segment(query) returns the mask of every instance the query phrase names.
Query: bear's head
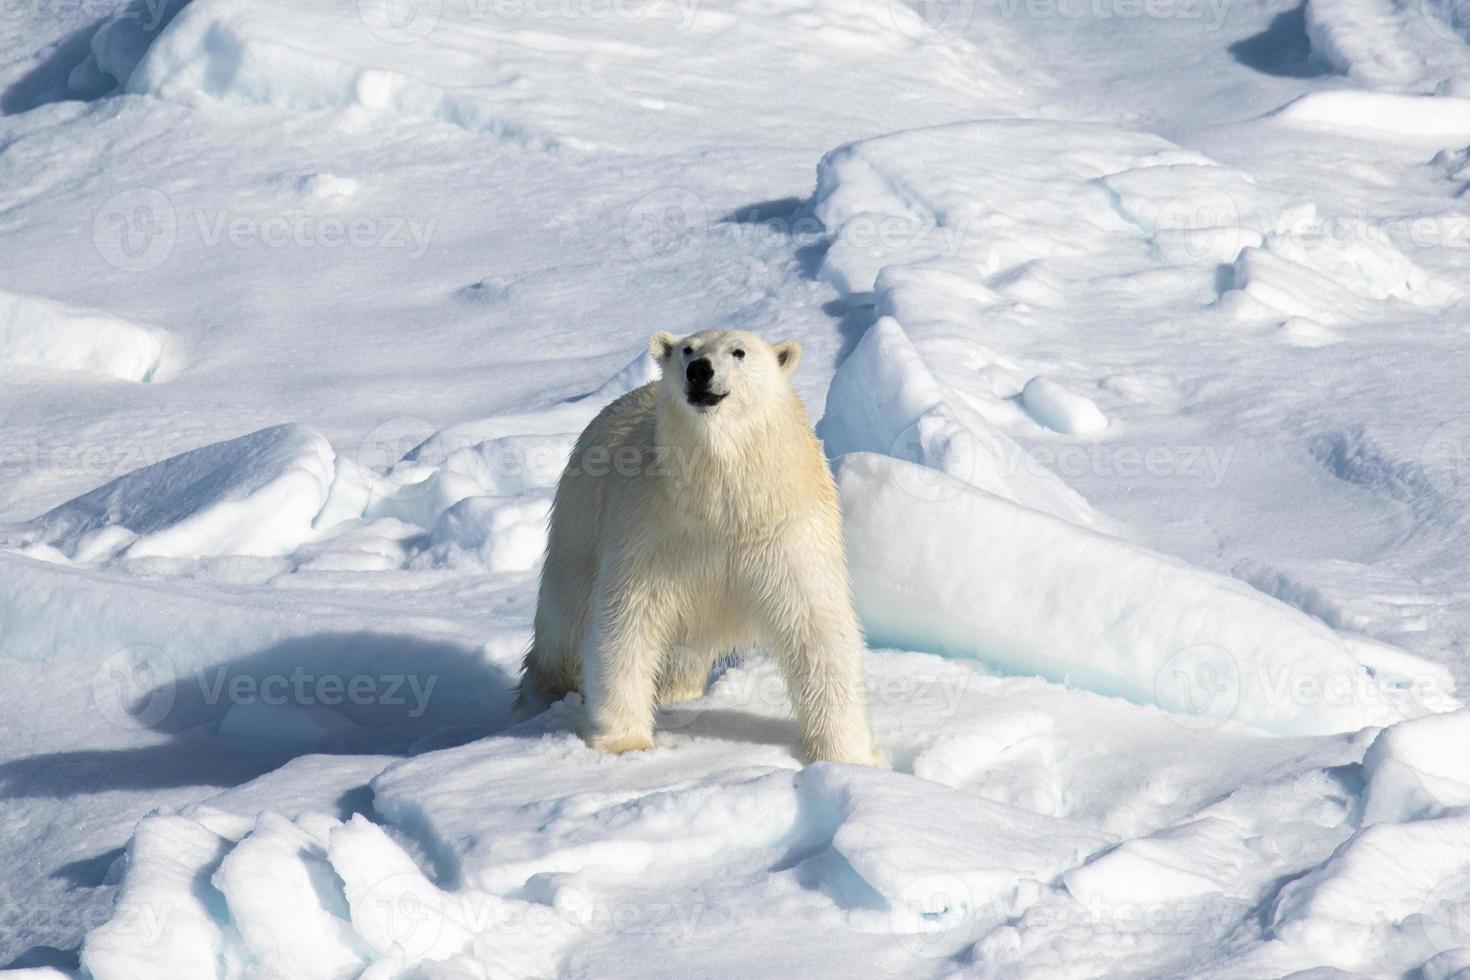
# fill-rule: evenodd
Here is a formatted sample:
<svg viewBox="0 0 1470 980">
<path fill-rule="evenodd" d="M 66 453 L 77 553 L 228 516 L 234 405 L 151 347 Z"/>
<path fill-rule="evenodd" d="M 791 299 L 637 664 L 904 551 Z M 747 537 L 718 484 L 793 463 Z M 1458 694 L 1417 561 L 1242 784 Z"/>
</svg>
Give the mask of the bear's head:
<svg viewBox="0 0 1470 980">
<path fill-rule="evenodd" d="M 660 396 L 665 402 L 676 404 L 692 416 L 707 421 L 748 418 L 780 403 L 791 391 L 788 379 L 800 358 L 800 346 L 794 341 L 783 341 L 773 345 L 751 332 L 734 330 L 708 330 L 681 338 L 664 331 L 652 337 L 649 350 L 661 368 Z"/>
</svg>

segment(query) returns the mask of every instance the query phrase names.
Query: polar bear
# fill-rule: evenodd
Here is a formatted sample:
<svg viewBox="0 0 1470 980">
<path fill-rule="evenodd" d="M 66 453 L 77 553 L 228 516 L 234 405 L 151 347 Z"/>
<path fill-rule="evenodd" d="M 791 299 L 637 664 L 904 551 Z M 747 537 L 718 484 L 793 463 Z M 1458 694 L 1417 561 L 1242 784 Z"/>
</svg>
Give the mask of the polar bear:
<svg viewBox="0 0 1470 980">
<path fill-rule="evenodd" d="M 852 604 L 836 489 L 819 441 L 789 380 L 801 354 L 793 340 L 772 345 L 750 332 L 714 329 L 680 339 L 664 331 L 650 341 L 662 377 L 615 400 L 592 421 L 578 439 L 556 489 L 530 651 L 525 659 L 518 706 L 536 710 L 574 690 L 587 699 L 582 737 L 595 749 L 617 753 L 651 748 L 655 706 L 700 696 L 715 661 L 731 650 L 767 645 L 784 673 L 798 723 L 802 754 L 806 759 L 883 765 L 868 724 L 861 659 L 863 637 Z"/>
</svg>

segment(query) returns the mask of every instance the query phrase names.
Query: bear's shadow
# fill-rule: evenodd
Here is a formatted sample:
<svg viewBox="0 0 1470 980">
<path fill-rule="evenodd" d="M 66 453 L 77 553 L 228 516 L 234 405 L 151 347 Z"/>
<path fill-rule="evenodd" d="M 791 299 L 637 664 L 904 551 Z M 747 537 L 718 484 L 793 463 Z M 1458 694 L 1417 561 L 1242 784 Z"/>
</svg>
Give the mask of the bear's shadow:
<svg viewBox="0 0 1470 980">
<path fill-rule="evenodd" d="M 0 764 L 0 797 L 59 799 L 101 792 L 161 790 L 189 786 L 230 789 L 307 754 L 409 754 L 461 744 L 497 733 L 511 724 L 510 707 L 515 680 L 471 646 L 405 635 L 363 631 L 294 637 L 234 660 L 204 667 L 156 686 L 128 703 L 137 714 L 117 719 L 125 727 L 168 736 L 154 744 L 112 749 L 85 749 L 43 753 Z M 234 708 L 267 704 L 284 696 L 287 708 L 329 711 L 343 720 L 319 736 L 266 730 L 279 721 L 290 727 L 291 717 L 266 714 L 247 728 L 257 738 L 219 733 L 219 725 Z M 357 696 L 345 693 L 358 678 Z M 329 688 L 318 682 L 334 677 Z"/>
</svg>

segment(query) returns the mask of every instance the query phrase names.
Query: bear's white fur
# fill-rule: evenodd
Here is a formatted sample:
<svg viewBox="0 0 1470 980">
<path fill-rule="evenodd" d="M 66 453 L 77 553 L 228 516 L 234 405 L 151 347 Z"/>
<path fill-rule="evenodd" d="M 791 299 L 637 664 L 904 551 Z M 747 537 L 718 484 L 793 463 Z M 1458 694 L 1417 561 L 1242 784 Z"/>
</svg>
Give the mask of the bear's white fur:
<svg viewBox="0 0 1470 980">
<path fill-rule="evenodd" d="M 535 709 L 579 689 L 587 699 L 583 735 L 592 747 L 614 753 L 651 748 L 655 705 L 701 696 L 715 660 L 731 650 L 768 645 L 785 674 L 806 759 L 882 765 L 865 710 L 861 630 L 852 606 L 837 493 L 824 454 L 789 378 L 801 351 L 794 341 L 771 345 L 748 331 L 705 331 L 682 339 L 660 332 L 650 343 L 663 377 L 614 401 L 582 432 L 557 487 L 530 651 L 526 657 L 518 704 Z"/>
</svg>

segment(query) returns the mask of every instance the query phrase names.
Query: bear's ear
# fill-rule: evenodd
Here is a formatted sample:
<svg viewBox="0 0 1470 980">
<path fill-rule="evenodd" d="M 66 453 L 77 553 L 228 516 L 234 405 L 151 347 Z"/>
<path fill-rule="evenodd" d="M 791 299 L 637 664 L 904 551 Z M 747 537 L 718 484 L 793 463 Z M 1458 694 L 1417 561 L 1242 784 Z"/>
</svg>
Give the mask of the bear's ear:
<svg viewBox="0 0 1470 980">
<path fill-rule="evenodd" d="M 790 374 L 795 368 L 800 359 L 801 349 L 799 344 L 791 339 L 777 343 L 773 347 L 777 361 L 783 373 Z"/>
<path fill-rule="evenodd" d="M 678 337 L 666 331 L 661 331 L 653 336 L 650 341 L 650 354 L 658 363 L 663 364 L 672 354 L 678 342 Z"/>
</svg>

